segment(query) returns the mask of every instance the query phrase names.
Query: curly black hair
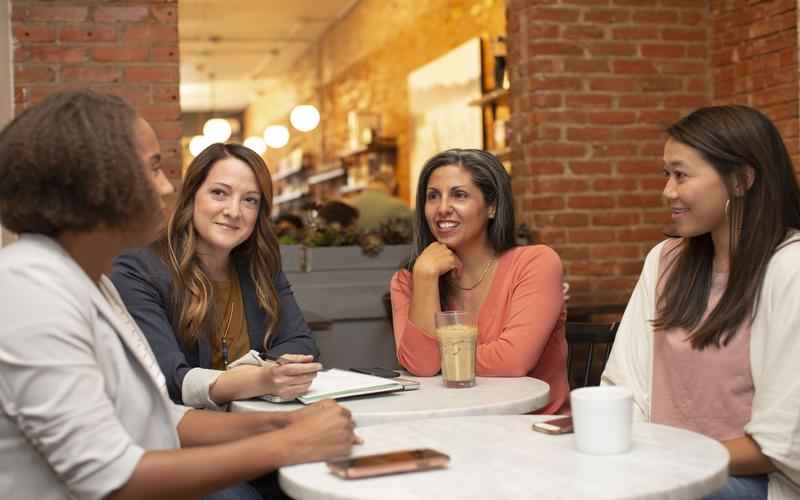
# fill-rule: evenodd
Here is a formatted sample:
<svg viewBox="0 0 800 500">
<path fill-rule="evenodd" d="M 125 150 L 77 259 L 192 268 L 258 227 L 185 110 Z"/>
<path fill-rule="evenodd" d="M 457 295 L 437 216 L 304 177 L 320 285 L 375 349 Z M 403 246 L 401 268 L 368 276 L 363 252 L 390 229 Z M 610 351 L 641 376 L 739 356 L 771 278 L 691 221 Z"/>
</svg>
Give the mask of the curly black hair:
<svg viewBox="0 0 800 500">
<path fill-rule="evenodd" d="M 89 90 L 56 93 L 21 113 L 0 134 L 0 209 L 3 225 L 16 233 L 26 232 L 57 236 L 64 231 L 88 231 L 100 225 L 116 228 L 127 227 L 130 222 L 143 223 L 152 216 L 158 201 L 138 154 L 133 132 L 137 112 L 120 97 L 99 94 Z"/>
</svg>

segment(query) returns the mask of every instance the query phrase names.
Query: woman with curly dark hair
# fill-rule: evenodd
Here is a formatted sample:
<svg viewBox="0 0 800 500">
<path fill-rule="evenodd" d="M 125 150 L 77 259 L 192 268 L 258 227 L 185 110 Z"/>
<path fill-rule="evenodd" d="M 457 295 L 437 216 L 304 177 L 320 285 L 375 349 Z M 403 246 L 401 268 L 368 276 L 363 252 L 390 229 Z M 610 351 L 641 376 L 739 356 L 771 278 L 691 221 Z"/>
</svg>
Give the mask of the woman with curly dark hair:
<svg viewBox="0 0 800 500">
<path fill-rule="evenodd" d="M 196 157 L 188 167 L 175 209 L 164 235 L 149 247 L 130 250 L 115 260 L 112 278 L 129 310 L 153 348 L 174 401 L 191 406 L 214 409 L 233 400 L 268 395 L 290 400 L 307 391 L 321 364 L 313 362 L 318 351 L 281 267 L 278 243 L 269 217 L 272 207 L 272 184 L 266 165 L 258 154 L 239 144 L 213 144 Z M 292 362 L 282 363 L 261 360 L 260 352 Z"/>
<path fill-rule="evenodd" d="M 0 461 L 0 488 L 15 497 L 46 499 L 109 499 L 236 498 L 258 498 L 256 491 L 244 482 L 286 465 L 348 454 L 354 438 L 350 412 L 331 402 L 297 412 L 230 414 L 194 410 L 174 404 L 167 395 L 165 382 L 150 349 L 108 277 L 113 257 L 125 248 L 151 241 L 163 218 L 161 196 L 173 191 L 160 168 L 159 143 L 151 127 L 120 98 L 83 91 L 56 94 L 18 115 L 0 134 L 0 208 L 5 226 L 21 235 L 18 241 L 0 250 Z"/>
</svg>

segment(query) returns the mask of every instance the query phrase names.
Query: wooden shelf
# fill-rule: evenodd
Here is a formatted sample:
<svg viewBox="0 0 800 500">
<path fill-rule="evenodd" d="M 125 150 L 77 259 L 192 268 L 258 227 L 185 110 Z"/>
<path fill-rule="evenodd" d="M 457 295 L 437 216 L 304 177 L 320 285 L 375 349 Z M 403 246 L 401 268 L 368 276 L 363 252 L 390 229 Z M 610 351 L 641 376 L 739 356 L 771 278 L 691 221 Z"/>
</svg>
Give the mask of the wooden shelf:
<svg viewBox="0 0 800 500">
<path fill-rule="evenodd" d="M 339 178 L 343 176 L 348 175 L 346 169 L 342 167 L 336 167 L 336 168 L 320 172 L 310 176 L 307 179 L 307 184 L 313 185 Z"/>
<path fill-rule="evenodd" d="M 308 194 L 307 190 L 298 190 L 279 195 L 279 196 L 274 197 L 273 202 L 274 205 L 278 205 L 299 199 L 307 195 Z"/>
<path fill-rule="evenodd" d="M 481 106 L 492 103 L 498 101 L 508 95 L 510 89 L 502 88 L 486 93 L 481 97 L 477 99 L 470 101 L 468 104 L 472 106 Z"/>
<path fill-rule="evenodd" d="M 299 173 L 303 171 L 303 166 L 301 165 L 288 170 L 277 173 L 273 176 L 273 181 L 279 181 L 287 178 Z"/>
</svg>

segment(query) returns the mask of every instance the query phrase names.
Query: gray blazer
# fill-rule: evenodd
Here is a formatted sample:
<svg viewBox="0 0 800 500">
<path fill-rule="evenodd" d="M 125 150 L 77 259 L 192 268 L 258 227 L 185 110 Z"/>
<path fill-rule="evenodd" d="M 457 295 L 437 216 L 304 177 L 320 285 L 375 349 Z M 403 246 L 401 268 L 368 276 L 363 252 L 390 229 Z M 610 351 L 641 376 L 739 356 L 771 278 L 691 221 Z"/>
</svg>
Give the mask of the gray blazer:
<svg viewBox="0 0 800 500">
<path fill-rule="evenodd" d="M 177 426 L 187 409 L 174 404 L 167 395 L 164 382 L 146 341 L 128 314 L 109 279 L 103 276 L 98 288 L 56 241 L 42 235 L 23 235 L 17 242 L 0 250 L 0 416 L 0 490 L 5 498 L 47 500 L 76 498 L 90 500 L 103 498 L 126 482 L 146 450 L 180 448 Z"/>
<path fill-rule="evenodd" d="M 162 259 L 150 248 L 138 248 L 127 251 L 115 259 L 111 277 L 128 309 L 149 342 L 166 378 L 168 391 L 174 402 L 200 407 L 215 408 L 215 404 L 209 399 L 207 389 L 220 372 L 211 369 L 211 347 L 207 337 L 202 337 L 193 347 L 187 347 L 176 337 L 177 321 L 173 310 L 171 296 L 173 284 L 171 274 Z M 310 354 L 318 358 L 319 352 L 312 335 L 294 298 L 290 285 L 283 272 L 279 270 L 274 279 L 279 301 L 279 322 L 268 341 L 268 353 L 277 356 L 284 354 Z M 267 316 L 258 303 L 254 284 L 244 262 L 235 262 L 241 285 L 251 350 L 263 351 Z"/>
</svg>

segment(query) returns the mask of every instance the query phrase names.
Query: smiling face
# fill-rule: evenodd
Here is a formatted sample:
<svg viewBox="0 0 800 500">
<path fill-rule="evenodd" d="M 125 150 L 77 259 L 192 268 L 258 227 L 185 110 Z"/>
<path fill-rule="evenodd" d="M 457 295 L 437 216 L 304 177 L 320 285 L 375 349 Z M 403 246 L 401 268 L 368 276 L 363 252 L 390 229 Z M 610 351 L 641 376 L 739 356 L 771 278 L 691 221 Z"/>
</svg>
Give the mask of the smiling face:
<svg viewBox="0 0 800 500">
<path fill-rule="evenodd" d="M 715 240 L 720 236 L 725 237 L 729 231 L 728 220 L 725 214 L 725 205 L 730 196 L 726 185 L 717 170 L 703 158 L 696 149 L 669 138 L 664 149 L 664 171 L 667 181 L 663 191 L 663 195 L 671 209 L 675 231 L 683 238 L 711 233 Z"/>
<path fill-rule="evenodd" d="M 198 253 L 212 255 L 229 254 L 237 246 L 248 239 L 253 231 L 257 220 L 262 197 L 255 175 L 249 166 L 240 159 L 233 157 L 226 157 L 213 164 L 206 178 L 197 191 L 194 198 L 193 224 L 199 238 L 197 243 Z"/>
<path fill-rule="evenodd" d="M 487 231 L 489 219 L 495 208 L 488 206 L 481 191 L 474 183 L 470 172 L 461 166 L 447 165 L 438 168 L 432 172 L 427 183 L 425 203 L 425 217 L 432 234 L 437 241 L 446 245 L 455 252 L 474 246 L 489 246 Z"/>
</svg>

